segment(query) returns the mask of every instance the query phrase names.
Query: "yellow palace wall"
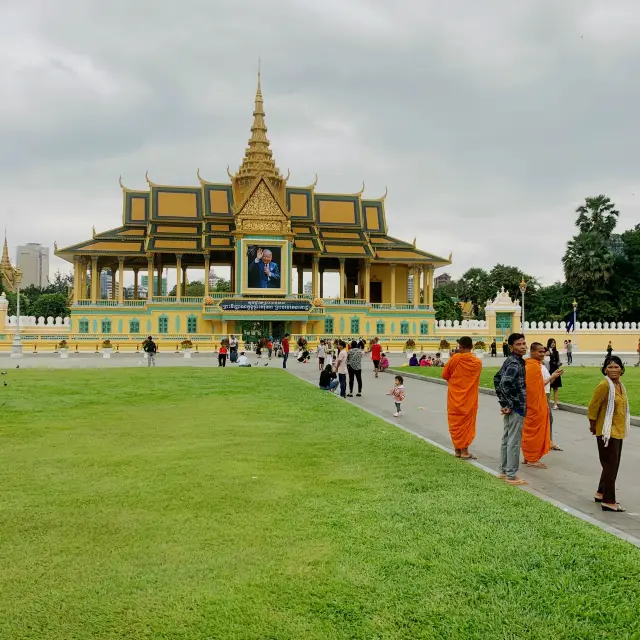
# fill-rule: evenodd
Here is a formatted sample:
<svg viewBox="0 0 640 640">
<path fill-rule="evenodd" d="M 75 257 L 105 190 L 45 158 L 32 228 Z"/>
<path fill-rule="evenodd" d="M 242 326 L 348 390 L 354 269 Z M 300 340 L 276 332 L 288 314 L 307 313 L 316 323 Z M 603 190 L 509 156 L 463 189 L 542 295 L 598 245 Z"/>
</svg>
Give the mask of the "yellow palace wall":
<svg viewBox="0 0 640 640">
<path fill-rule="evenodd" d="M 20 331 L 26 353 L 53 351 L 60 340 L 67 339 L 72 350 L 94 351 L 103 339 L 109 339 L 120 351 L 136 351 L 147 335 L 153 335 L 162 350 L 174 349 L 181 340 L 189 337 L 200 350 L 217 349 L 222 338 L 230 334 L 240 334 L 240 320 L 210 318 L 212 311 L 199 305 L 167 305 L 149 310 L 145 308 L 73 308 L 70 326 L 46 321 L 35 324 L 35 319 L 22 319 Z M 502 336 L 491 319 L 480 326 L 458 326 L 434 321 L 433 312 L 421 310 L 380 310 L 370 307 L 327 305 L 317 311 L 312 319 L 294 314 L 281 318 L 294 338 L 304 335 L 313 347 L 321 339 L 363 337 L 368 340 L 379 335 L 385 349 L 401 352 L 408 338 L 416 342 L 415 350 L 436 351 L 442 338 L 453 344 L 457 338 L 466 335 L 485 342 L 487 348 L 494 337 L 501 344 Z M 570 338 L 574 343 L 576 353 L 604 353 L 610 340 L 615 352 L 635 354 L 640 336 L 640 328 L 633 326 L 628 328 L 579 329 L 576 333 L 567 334 L 562 328 L 526 328 L 525 332 L 528 342 L 538 341 L 545 344 L 549 338 L 554 338 L 562 351 L 564 340 Z M 9 351 L 15 332 L 15 320 L 7 321 L 6 309 L 0 308 L 0 351 Z M 189 317 L 196 319 L 196 333 L 189 332 Z M 80 320 L 88 321 L 88 333 L 80 333 Z M 166 332 L 160 333 L 160 317 L 167 318 Z M 135 319 L 139 324 L 139 333 L 131 333 L 131 323 Z M 520 331 L 519 319 L 514 315 L 513 331 Z M 110 331 L 103 332 L 103 321 L 110 321 Z M 244 320 L 261 319 L 259 315 L 245 315 Z M 273 320 L 281 319 L 272 315 Z"/>
<path fill-rule="evenodd" d="M 371 281 L 382 281 L 382 294 L 383 300 L 391 300 L 391 265 L 377 265 L 373 264 L 371 268 Z M 409 268 L 398 264 L 395 268 L 395 279 L 396 283 L 395 292 L 395 299 L 397 304 L 408 303 L 408 284 Z"/>
</svg>

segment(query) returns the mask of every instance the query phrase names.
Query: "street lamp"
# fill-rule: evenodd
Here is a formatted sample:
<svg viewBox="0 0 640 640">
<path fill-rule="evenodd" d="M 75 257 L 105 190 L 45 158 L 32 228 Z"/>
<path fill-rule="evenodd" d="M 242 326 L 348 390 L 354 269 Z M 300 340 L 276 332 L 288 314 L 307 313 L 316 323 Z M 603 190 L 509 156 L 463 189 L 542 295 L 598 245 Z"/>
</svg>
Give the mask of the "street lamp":
<svg viewBox="0 0 640 640">
<path fill-rule="evenodd" d="M 524 301 L 525 293 L 527 288 L 527 284 L 523 277 L 519 287 L 522 297 L 522 310 L 521 312 L 522 316 L 521 321 L 522 319 L 521 325 L 522 323 L 522 331 L 524 331 L 525 315 L 525 306 Z"/>
<path fill-rule="evenodd" d="M 16 330 L 12 344 L 11 358 L 21 358 L 23 354 L 23 350 L 20 333 L 20 285 L 22 278 L 22 273 L 19 267 L 14 268 L 14 280 L 16 287 L 16 305 L 17 321 Z"/>
</svg>

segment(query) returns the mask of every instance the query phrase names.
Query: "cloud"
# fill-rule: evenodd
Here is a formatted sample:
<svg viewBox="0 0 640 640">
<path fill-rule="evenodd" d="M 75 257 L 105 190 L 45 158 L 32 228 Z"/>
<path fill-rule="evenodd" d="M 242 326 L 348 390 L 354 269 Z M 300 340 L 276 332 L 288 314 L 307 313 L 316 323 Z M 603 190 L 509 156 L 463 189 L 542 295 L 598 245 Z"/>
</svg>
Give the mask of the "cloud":
<svg viewBox="0 0 640 640">
<path fill-rule="evenodd" d="M 379 197 L 388 185 L 387 209 L 390 232 L 436 254 L 455 253 L 451 274 L 458 275 L 471 266 L 491 267 L 496 261 L 519 266 L 549 283 L 562 276 L 561 259 L 566 242 L 574 232 L 574 210 L 586 196 L 606 192 L 621 208 L 621 229 L 637 223 L 640 168 L 636 121 L 640 90 L 635 80 L 640 51 L 636 35 L 640 16 L 632 0 L 604 1 L 498 0 L 470 3 L 363 0 L 313 2 L 305 0 L 239 1 L 187 0 L 177 3 L 77 0 L 4 0 L 0 13 L 0 202 L 13 244 L 31 241 L 63 245 L 87 239 L 93 224 L 98 230 L 116 227 L 122 214 L 118 175 L 131 187 L 143 187 L 146 169 L 157 183 L 196 184 L 196 167 L 210 180 L 226 180 L 226 165 L 239 166 L 249 133 L 257 60 L 261 58 L 267 122 L 275 158 L 283 171 L 290 167 L 293 184 L 309 184 L 317 171 L 319 192 L 356 192 L 364 179 L 368 196 Z"/>
</svg>

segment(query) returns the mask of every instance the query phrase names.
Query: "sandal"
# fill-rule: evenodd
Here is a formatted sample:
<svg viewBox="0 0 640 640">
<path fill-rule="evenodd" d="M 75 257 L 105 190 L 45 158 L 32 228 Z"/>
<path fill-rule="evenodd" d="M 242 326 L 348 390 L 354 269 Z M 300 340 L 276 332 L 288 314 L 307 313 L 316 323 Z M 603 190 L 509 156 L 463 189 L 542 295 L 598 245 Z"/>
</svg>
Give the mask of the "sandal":
<svg viewBox="0 0 640 640">
<path fill-rule="evenodd" d="M 456 458 L 460 458 L 461 456 L 461 450 L 459 449 L 455 449 L 455 456 Z"/>
<path fill-rule="evenodd" d="M 624 508 L 619 504 L 616 505 L 616 509 L 614 509 L 606 505 L 602 504 L 601 503 L 601 508 L 603 511 L 618 512 L 626 512 L 626 509 Z"/>
<path fill-rule="evenodd" d="M 467 456 L 462 455 L 459 457 L 463 460 L 477 460 L 477 457 L 471 454 L 465 455 Z"/>
<path fill-rule="evenodd" d="M 528 485 L 529 483 L 528 481 L 520 479 L 520 478 L 509 479 L 507 478 L 505 483 L 513 486 L 517 486 Z"/>
<path fill-rule="evenodd" d="M 543 469 L 548 469 L 547 465 L 539 461 L 537 462 L 529 462 L 525 461 L 524 464 L 529 467 Z"/>
<path fill-rule="evenodd" d="M 552 444 L 550 448 L 551 450 L 556 451 L 563 451 L 563 449 L 558 446 L 554 444 Z"/>
<path fill-rule="evenodd" d="M 600 498 L 594 497 L 594 502 L 597 503 L 602 503 L 602 498 Z"/>
</svg>

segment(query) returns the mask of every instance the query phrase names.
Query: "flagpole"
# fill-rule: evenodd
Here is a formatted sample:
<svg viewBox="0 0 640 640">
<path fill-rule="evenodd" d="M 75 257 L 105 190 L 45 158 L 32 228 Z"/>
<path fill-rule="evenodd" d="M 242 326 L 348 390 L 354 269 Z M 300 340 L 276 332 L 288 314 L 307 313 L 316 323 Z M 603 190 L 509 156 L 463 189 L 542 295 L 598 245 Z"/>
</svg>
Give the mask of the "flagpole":
<svg viewBox="0 0 640 640">
<path fill-rule="evenodd" d="M 573 348 L 576 349 L 577 345 L 576 341 L 575 340 L 576 331 L 577 311 L 578 304 L 574 297 L 574 300 L 572 304 L 573 308 L 573 328 L 572 326 L 573 331 L 572 332 L 574 337 L 573 344 Z"/>
</svg>

